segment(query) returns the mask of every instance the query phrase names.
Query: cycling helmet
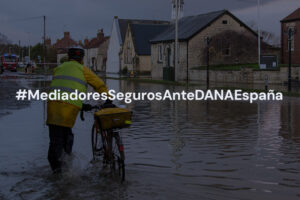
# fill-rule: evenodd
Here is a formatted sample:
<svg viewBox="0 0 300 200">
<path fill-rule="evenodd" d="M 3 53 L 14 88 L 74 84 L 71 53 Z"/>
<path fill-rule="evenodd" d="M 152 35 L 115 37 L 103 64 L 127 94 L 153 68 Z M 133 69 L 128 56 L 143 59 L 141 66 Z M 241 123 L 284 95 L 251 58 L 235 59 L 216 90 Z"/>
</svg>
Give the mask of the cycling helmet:
<svg viewBox="0 0 300 200">
<path fill-rule="evenodd" d="M 78 62 L 82 61 L 82 60 L 85 54 L 84 51 L 84 49 L 80 47 L 75 46 L 77 47 L 72 47 L 68 49 L 68 54 L 69 60 L 74 59 L 72 60 L 80 61 Z"/>
</svg>

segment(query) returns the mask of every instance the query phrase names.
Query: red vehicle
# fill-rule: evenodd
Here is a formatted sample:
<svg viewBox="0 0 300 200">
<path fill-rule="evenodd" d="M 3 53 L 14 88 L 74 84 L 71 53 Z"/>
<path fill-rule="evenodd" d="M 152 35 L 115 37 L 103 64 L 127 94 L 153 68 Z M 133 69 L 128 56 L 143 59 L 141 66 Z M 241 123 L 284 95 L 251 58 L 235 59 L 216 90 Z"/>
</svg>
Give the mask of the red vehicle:
<svg viewBox="0 0 300 200">
<path fill-rule="evenodd" d="M 17 69 L 17 66 L 18 60 L 16 55 L 14 54 L 6 54 L 6 53 L 1 56 L 0 71 L 6 70 L 15 71 L 16 73 Z"/>
</svg>

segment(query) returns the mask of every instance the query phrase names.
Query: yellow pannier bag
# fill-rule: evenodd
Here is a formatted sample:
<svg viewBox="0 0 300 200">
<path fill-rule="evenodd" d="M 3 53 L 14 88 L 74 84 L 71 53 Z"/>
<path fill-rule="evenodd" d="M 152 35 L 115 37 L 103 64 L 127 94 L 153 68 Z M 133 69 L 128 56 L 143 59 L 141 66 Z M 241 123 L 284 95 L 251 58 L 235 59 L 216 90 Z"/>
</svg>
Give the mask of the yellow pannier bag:
<svg viewBox="0 0 300 200">
<path fill-rule="evenodd" d="M 115 128 L 122 128 L 127 127 L 131 125 L 131 120 L 132 112 L 127 109 L 121 108 L 105 108 L 95 112 L 94 116 L 100 125 L 101 127 L 101 129 L 105 130 Z"/>
</svg>

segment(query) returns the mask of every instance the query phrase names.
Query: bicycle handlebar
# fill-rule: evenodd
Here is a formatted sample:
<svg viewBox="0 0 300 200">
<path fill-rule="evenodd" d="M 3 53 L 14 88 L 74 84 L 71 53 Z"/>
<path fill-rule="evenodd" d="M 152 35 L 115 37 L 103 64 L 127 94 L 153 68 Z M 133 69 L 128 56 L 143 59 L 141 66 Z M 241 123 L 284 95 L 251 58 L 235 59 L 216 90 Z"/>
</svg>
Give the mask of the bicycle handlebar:
<svg viewBox="0 0 300 200">
<path fill-rule="evenodd" d="M 94 109 L 99 109 L 102 107 L 100 106 L 93 106 L 89 104 L 83 104 L 82 107 L 80 114 L 80 117 L 83 122 L 85 120 L 84 116 L 84 112 L 90 111 Z"/>
<path fill-rule="evenodd" d="M 101 106 L 93 106 L 89 104 L 83 104 L 82 107 L 80 114 L 80 117 L 83 122 L 85 120 L 84 116 L 84 112 L 90 111 L 94 109 L 99 109 L 108 108 L 112 108 L 117 107 L 113 104 L 104 104 L 106 103 L 102 104 Z"/>
</svg>

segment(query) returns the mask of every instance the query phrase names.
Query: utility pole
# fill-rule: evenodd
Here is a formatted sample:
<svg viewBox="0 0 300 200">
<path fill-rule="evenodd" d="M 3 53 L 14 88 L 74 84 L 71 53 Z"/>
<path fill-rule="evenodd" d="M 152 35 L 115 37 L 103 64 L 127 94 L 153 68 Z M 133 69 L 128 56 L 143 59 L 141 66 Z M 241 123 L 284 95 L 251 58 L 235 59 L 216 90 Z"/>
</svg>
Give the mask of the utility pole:
<svg viewBox="0 0 300 200">
<path fill-rule="evenodd" d="M 19 61 L 20 63 L 21 54 L 21 50 L 20 39 L 19 41 Z"/>
<path fill-rule="evenodd" d="M 288 63 L 289 61 L 288 68 L 288 90 L 290 93 L 291 89 L 291 65 L 292 59 L 291 61 L 291 56 L 292 46 L 291 48 L 292 42 L 292 38 L 294 34 L 294 30 L 291 28 L 289 28 L 288 35 L 288 48 L 289 46 L 288 50 L 289 54 L 288 55 Z"/>
<path fill-rule="evenodd" d="M 44 72 L 46 72 L 46 16 L 43 16 L 43 27 L 44 31 L 43 36 L 43 51 L 44 53 L 43 52 L 44 56 L 43 54 L 44 59 L 43 57 L 44 65 Z"/>
<path fill-rule="evenodd" d="M 178 81 L 178 70 L 179 72 L 178 65 L 178 24 L 179 6 L 180 2 L 179 1 L 181 0 L 175 0 L 176 2 L 175 1 L 176 8 L 176 12 L 175 27 L 175 71 L 174 69 L 175 73 L 175 81 Z"/>
<path fill-rule="evenodd" d="M 261 43 L 260 38 L 261 40 L 260 36 L 261 38 L 260 23 L 260 0 L 257 0 L 258 4 L 257 14 L 258 22 L 257 20 L 258 32 L 258 64 L 260 69 L 261 60 L 260 58 L 261 56 Z"/>
<path fill-rule="evenodd" d="M 206 79 L 207 91 L 209 88 L 209 46 L 211 41 L 212 40 L 208 37 L 205 38 L 206 43 L 206 47 L 207 55 L 206 60 L 207 64 L 206 73 Z"/>
</svg>

